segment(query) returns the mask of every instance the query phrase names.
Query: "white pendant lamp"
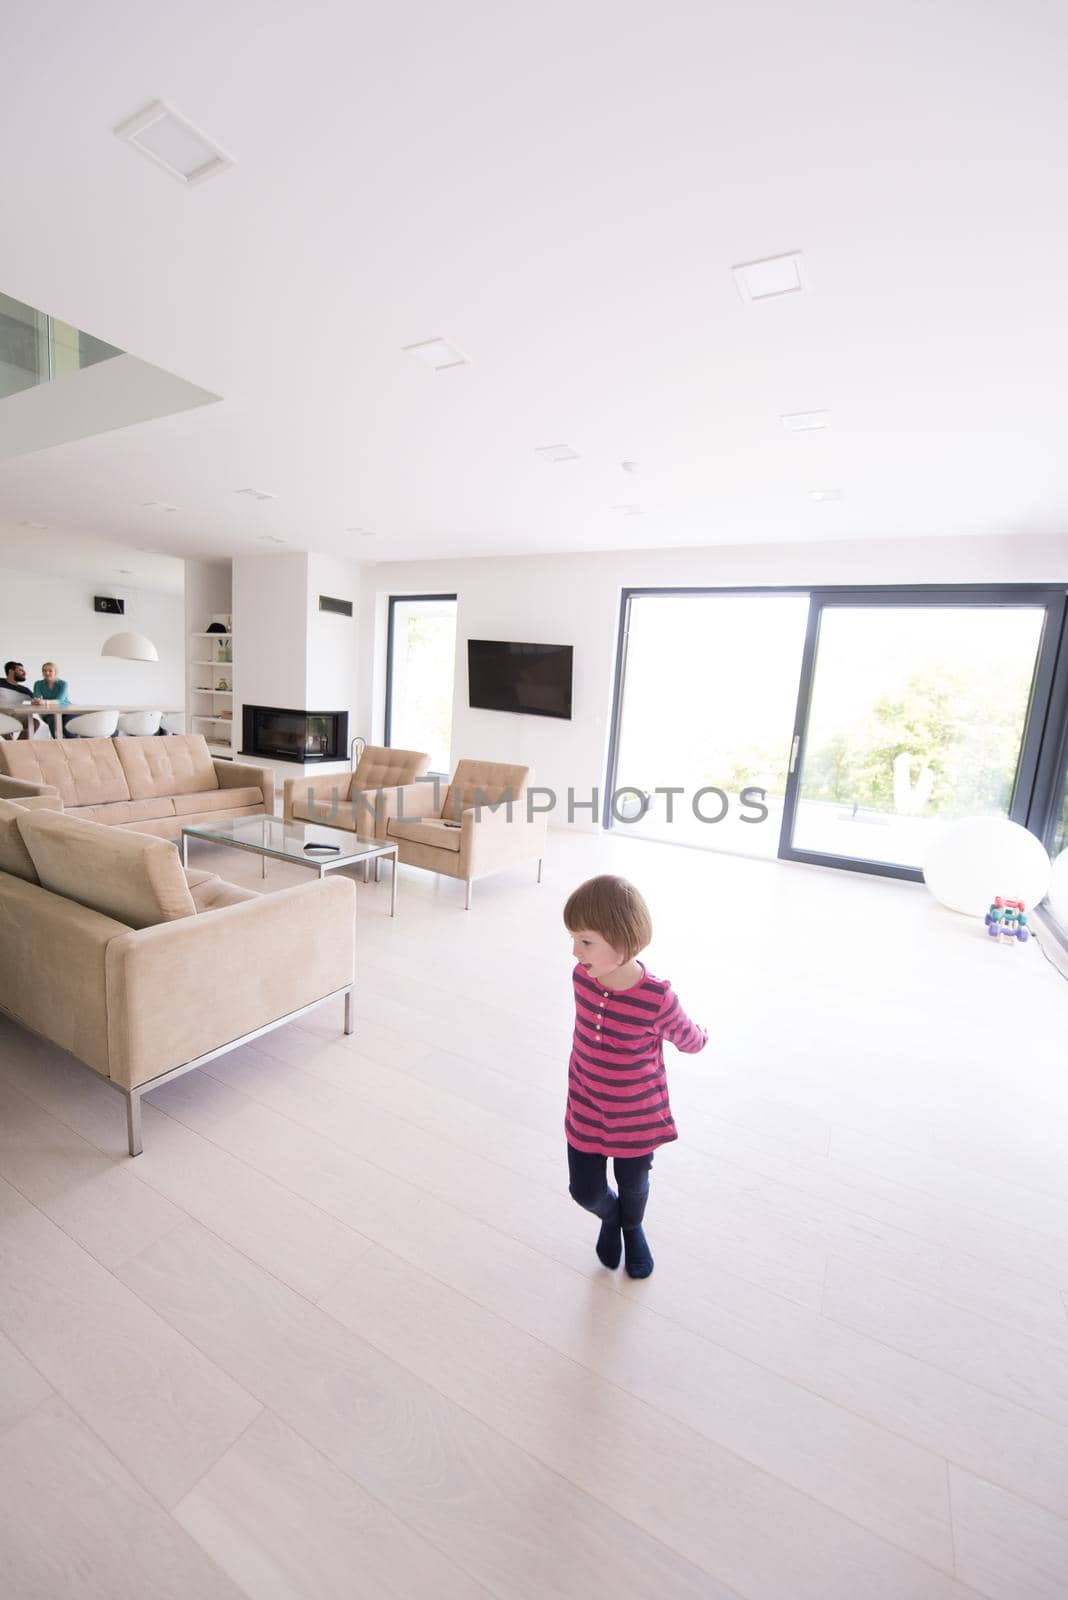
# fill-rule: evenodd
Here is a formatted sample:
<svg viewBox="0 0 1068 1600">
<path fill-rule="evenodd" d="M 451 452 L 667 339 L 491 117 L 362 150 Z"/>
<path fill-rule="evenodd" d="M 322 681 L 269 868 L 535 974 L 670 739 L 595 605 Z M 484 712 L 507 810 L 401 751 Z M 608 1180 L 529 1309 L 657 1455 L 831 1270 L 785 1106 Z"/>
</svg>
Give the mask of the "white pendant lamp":
<svg viewBox="0 0 1068 1600">
<path fill-rule="evenodd" d="M 148 662 L 158 662 L 159 658 L 155 645 L 144 635 L 134 632 L 120 632 L 109 637 L 102 646 L 101 655 Z"/>
</svg>

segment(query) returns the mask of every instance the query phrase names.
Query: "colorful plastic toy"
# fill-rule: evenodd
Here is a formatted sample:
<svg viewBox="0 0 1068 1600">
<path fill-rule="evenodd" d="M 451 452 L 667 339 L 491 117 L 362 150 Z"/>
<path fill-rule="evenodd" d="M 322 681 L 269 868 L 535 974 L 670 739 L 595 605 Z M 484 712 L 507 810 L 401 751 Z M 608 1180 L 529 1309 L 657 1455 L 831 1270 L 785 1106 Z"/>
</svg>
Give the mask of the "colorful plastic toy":
<svg viewBox="0 0 1068 1600">
<path fill-rule="evenodd" d="M 984 917 L 988 935 L 1000 943 L 1009 943 L 1014 940 L 1025 943 L 1030 936 L 1024 902 L 1016 900 L 1007 899 L 997 896 Z"/>
</svg>

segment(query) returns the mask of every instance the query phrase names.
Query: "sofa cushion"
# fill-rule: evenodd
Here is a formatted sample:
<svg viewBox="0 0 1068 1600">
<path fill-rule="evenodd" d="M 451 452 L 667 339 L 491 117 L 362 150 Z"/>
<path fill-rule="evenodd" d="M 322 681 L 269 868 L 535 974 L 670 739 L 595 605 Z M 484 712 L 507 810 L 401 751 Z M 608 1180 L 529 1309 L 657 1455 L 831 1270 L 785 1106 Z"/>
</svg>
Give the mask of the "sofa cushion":
<svg viewBox="0 0 1068 1600">
<path fill-rule="evenodd" d="M 34 864 L 17 825 L 18 818 L 29 813 L 15 803 L 0 800 L 0 871 L 8 873 L 27 882 L 37 884 L 39 880 Z"/>
<path fill-rule="evenodd" d="M 146 800 L 115 801 L 103 805 L 71 807 L 66 808 L 66 814 L 90 821 L 111 825 L 120 825 L 173 816 L 175 812 L 174 802 L 168 798 Z"/>
<path fill-rule="evenodd" d="M 198 914 L 230 905 L 257 898 L 256 892 L 227 882 L 214 873 L 195 869 L 185 869 L 184 874 Z"/>
<path fill-rule="evenodd" d="M 524 793 L 531 775 L 530 769 L 525 766 L 462 759 L 457 766 L 442 806 L 441 817 L 458 821 L 463 811 L 481 804 L 487 807 L 509 792 L 514 803 Z"/>
<path fill-rule="evenodd" d="M 218 789 L 219 784 L 206 741 L 201 735 L 176 735 L 165 738 L 146 736 L 123 737 L 113 741 L 129 786 L 129 796 L 135 799 L 170 797 Z"/>
<path fill-rule="evenodd" d="M 116 753 L 116 743 L 128 742 L 109 739 L 65 739 L 45 741 L 18 741 L 5 745 L 2 759 L 10 776 L 56 787 L 65 806 L 95 805 L 130 799 L 131 793 L 123 768 Z"/>
<path fill-rule="evenodd" d="M 451 826 L 441 819 L 407 820 L 390 818 L 387 828 L 387 837 L 458 853 L 460 849 L 461 828 Z"/>
<path fill-rule="evenodd" d="M 21 815 L 17 824 L 43 887 L 131 927 L 140 928 L 195 915 L 196 908 L 181 866 L 176 846 L 168 841 L 42 809 Z"/>
<path fill-rule="evenodd" d="M 179 816 L 242 808 L 250 806 L 262 805 L 262 792 L 258 786 L 211 789 L 192 793 L 175 795 L 172 802 L 174 813 Z"/>
</svg>

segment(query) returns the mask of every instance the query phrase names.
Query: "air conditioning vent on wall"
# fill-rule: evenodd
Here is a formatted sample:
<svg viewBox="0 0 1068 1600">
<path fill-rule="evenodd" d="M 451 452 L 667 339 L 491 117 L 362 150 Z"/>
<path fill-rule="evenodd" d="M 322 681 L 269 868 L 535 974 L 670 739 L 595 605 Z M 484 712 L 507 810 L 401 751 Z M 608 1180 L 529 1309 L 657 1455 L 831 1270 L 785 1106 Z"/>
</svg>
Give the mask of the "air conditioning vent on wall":
<svg viewBox="0 0 1068 1600">
<path fill-rule="evenodd" d="M 345 616 L 351 618 L 353 614 L 353 602 L 324 595 L 319 595 L 319 610 Z"/>
</svg>

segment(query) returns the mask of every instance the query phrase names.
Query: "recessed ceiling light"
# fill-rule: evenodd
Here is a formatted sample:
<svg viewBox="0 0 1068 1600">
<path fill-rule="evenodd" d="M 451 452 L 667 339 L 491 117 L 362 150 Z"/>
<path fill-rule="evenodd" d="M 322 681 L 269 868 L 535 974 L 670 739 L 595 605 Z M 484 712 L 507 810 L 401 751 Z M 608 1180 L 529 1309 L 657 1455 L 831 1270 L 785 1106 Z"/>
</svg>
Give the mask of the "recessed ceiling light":
<svg viewBox="0 0 1068 1600">
<path fill-rule="evenodd" d="M 557 444 L 548 446 L 535 448 L 535 454 L 549 462 L 561 462 L 579 459 L 579 453 L 567 444 Z"/>
<path fill-rule="evenodd" d="M 843 500 L 843 491 L 839 488 L 831 488 L 829 489 L 814 489 L 809 491 L 809 498 L 818 502 L 834 502 Z"/>
<path fill-rule="evenodd" d="M 620 464 L 622 470 L 630 474 L 636 474 L 639 470 L 639 465 L 637 461 L 633 460 L 623 460 Z"/>
<path fill-rule="evenodd" d="M 618 514 L 626 516 L 637 516 L 643 514 L 643 509 L 640 505 L 631 503 L 619 504 L 611 506 L 612 511 Z"/>
<path fill-rule="evenodd" d="M 286 539 L 268 534 L 261 534 L 256 536 L 259 541 L 268 542 L 278 545 L 284 545 L 288 543 Z"/>
<path fill-rule="evenodd" d="M 118 575 L 132 575 L 132 569 L 116 569 Z"/>
<path fill-rule="evenodd" d="M 175 505 L 157 500 L 152 500 L 142 503 L 143 507 L 149 509 L 155 509 L 165 513 L 172 513 L 176 512 L 180 509 Z"/>
<path fill-rule="evenodd" d="M 37 531 L 47 531 L 49 525 L 33 521 L 22 521 L 19 525 Z"/>
<path fill-rule="evenodd" d="M 234 492 L 238 494 L 244 495 L 259 501 L 272 501 L 277 499 L 276 495 L 266 491 L 262 491 L 252 487 L 245 487 Z"/>
<path fill-rule="evenodd" d="M 468 363 L 468 357 L 455 346 L 443 338 L 437 338 L 418 343 L 402 348 L 402 353 L 407 353 L 420 362 L 434 370 L 444 370 Z"/>
<path fill-rule="evenodd" d="M 217 174 L 233 164 L 233 160 L 190 123 L 162 101 L 155 101 L 114 129 L 116 136 L 127 142 L 184 184 L 191 185 Z"/>
<path fill-rule="evenodd" d="M 811 412 L 788 414 L 782 415 L 780 419 L 783 426 L 787 431 L 811 431 L 829 428 L 830 412 L 825 410 Z"/>
<path fill-rule="evenodd" d="M 799 251 L 784 255 L 737 265 L 731 269 L 742 300 L 747 303 L 801 292 L 809 287 L 803 257 Z"/>
</svg>

